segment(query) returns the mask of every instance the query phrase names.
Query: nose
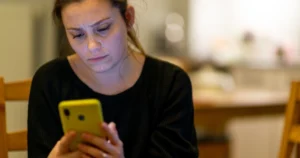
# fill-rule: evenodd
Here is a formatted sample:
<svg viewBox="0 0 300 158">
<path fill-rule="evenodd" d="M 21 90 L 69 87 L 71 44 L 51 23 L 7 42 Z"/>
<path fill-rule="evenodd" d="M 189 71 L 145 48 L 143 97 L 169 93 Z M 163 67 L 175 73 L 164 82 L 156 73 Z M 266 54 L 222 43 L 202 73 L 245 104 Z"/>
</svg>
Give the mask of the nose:
<svg viewBox="0 0 300 158">
<path fill-rule="evenodd" d="M 92 37 L 90 39 L 89 37 L 88 44 L 88 48 L 91 53 L 95 54 L 99 52 L 101 48 L 101 42 L 99 42 Z"/>
</svg>

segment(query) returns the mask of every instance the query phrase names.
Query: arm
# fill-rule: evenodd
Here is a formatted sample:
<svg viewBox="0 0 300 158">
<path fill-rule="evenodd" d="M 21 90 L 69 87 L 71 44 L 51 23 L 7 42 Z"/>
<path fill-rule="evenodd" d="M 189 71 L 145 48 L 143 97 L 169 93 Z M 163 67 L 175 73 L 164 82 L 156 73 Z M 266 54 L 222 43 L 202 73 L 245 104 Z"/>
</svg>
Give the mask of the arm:
<svg viewBox="0 0 300 158">
<path fill-rule="evenodd" d="M 31 91 L 30 94 L 28 108 L 28 158 L 46 158 L 56 143 L 60 138 L 63 134 L 61 128 L 59 118 L 57 117 L 56 105 L 55 101 L 52 99 L 54 94 L 51 90 L 53 85 L 50 85 L 46 73 L 44 73 L 40 69 L 35 75 L 32 81 Z"/>
<path fill-rule="evenodd" d="M 170 89 L 167 97 L 167 101 L 162 110 L 161 119 L 160 117 L 159 122 L 155 130 L 152 134 L 150 140 L 150 145 L 148 149 L 148 154 L 150 157 L 169 158 L 183 157 L 188 158 L 198 158 L 198 149 L 197 145 L 196 134 L 194 126 L 194 113 L 192 97 L 192 89 L 190 80 L 188 76 L 184 71 L 180 71 L 175 78 Z"/>
</svg>

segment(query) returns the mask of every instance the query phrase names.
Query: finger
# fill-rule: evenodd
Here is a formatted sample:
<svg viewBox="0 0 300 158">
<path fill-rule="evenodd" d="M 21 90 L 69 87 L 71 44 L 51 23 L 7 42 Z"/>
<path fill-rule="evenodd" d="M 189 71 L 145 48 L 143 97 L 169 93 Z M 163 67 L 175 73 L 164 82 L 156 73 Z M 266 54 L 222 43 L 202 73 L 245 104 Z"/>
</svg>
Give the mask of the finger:
<svg viewBox="0 0 300 158">
<path fill-rule="evenodd" d="M 113 122 L 112 122 L 108 124 L 108 126 L 114 133 L 115 134 L 118 136 L 119 139 L 117 128 L 116 130 L 116 124 Z M 108 140 L 109 143 L 112 143 L 110 142 L 112 141 Z"/>
<path fill-rule="evenodd" d="M 82 135 L 82 140 L 88 144 L 90 144 L 108 153 L 113 154 L 115 151 L 116 150 L 114 146 L 106 141 L 104 138 L 98 137 L 97 136 L 85 133 L 83 134 Z"/>
<path fill-rule="evenodd" d="M 106 123 L 103 123 L 102 125 L 102 129 L 106 132 L 106 136 L 107 134 L 109 141 L 110 139 L 111 144 L 116 145 L 121 145 L 122 143 L 120 139 L 119 138 L 118 133 L 114 132 L 113 131 L 111 128 L 110 129 Z M 111 126 L 113 126 L 112 124 Z"/>
<path fill-rule="evenodd" d="M 82 156 L 83 154 L 83 153 L 79 151 L 75 151 L 70 153 L 66 155 L 65 154 L 65 158 L 75 158 L 76 157 L 77 158 Z"/>
<path fill-rule="evenodd" d="M 108 126 L 111 130 L 112 128 L 112 131 L 116 134 L 118 134 L 118 132 L 116 128 L 116 124 L 113 122 L 112 122 L 108 124 Z"/>
<path fill-rule="evenodd" d="M 81 158 L 92 158 L 92 157 L 88 155 L 83 153 L 81 156 Z"/>
<path fill-rule="evenodd" d="M 59 150 L 62 152 L 67 152 L 69 149 L 69 147 L 71 143 L 74 139 L 76 136 L 76 132 L 72 131 L 69 132 L 63 136 L 59 143 Z"/>
<path fill-rule="evenodd" d="M 101 158 L 105 157 L 105 158 L 107 157 L 107 153 L 105 153 L 105 152 L 98 149 L 94 147 L 83 144 L 79 144 L 78 147 L 79 150 L 85 154 L 95 158 Z"/>
</svg>

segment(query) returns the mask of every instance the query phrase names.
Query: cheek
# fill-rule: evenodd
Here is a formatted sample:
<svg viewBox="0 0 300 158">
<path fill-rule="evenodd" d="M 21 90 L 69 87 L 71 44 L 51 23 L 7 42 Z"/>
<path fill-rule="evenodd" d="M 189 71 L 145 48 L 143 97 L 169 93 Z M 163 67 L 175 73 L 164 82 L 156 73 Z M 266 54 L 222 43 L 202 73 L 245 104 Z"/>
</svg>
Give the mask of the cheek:
<svg viewBox="0 0 300 158">
<path fill-rule="evenodd" d="M 124 52 L 124 48 L 127 48 L 127 36 L 126 31 L 125 31 L 121 29 L 118 31 L 112 31 L 112 33 L 106 39 L 103 44 L 104 44 L 104 47 L 111 53 L 115 54 L 119 54 Z"/>
<path fill-rule="evenodd" d="M 86 51 L 83 43 L 78 42 L 74 40 L 73 39 L 72 37 L 68 37 L 68 41 L 71 47 L 75 52 L 81 56 L 84 54 L 85 54 Z"/>
</svg>

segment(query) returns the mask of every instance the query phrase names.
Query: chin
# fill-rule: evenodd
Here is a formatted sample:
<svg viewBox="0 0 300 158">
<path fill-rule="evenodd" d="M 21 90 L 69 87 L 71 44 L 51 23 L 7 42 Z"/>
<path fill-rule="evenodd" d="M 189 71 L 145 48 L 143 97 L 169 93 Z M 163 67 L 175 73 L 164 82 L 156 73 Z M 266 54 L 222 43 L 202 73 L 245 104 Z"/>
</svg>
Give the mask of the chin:
<svg viewBox="0 0 300 158">
<path fill-rule="evenodd" d="M 94 72 L 99 73 L 103 73 L 108 71 L 112 69 L 112 65 L 103 64 L 101 65 L 92 66 L 91 68 Z"/>
</svg>

